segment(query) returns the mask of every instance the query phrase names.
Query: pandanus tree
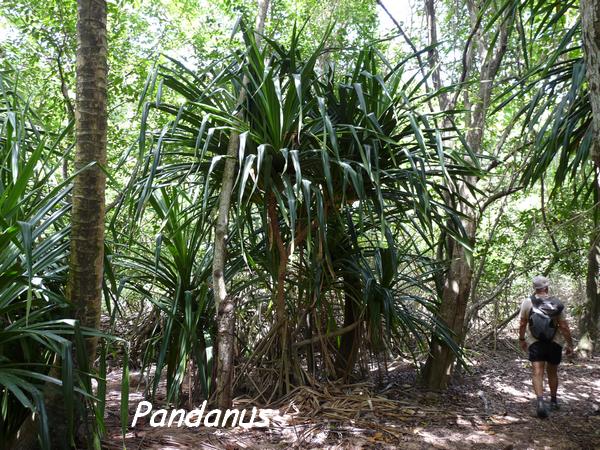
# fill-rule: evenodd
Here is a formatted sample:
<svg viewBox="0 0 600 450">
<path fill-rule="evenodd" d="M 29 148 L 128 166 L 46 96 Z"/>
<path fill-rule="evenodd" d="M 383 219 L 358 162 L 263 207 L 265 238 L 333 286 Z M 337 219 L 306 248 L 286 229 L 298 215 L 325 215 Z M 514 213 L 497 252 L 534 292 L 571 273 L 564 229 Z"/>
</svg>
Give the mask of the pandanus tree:
<svg viewBox="0 0 600 450">
<path fill-rule="evenodd" d="M 420 110 L 427 99 L 422 94 L 422 81 L 405 69 L 409 58 L 393 66 L 370 46 L 356 52 L 353 65 L 340 72 L 329 66 L 322 70 L 315 67 L 324 45 L 307 56 L 302 56 L 301 31 L 294 30 L 288 47 L 265 37 L 263 49 L 257 46 L 254 34 L 241 23 L 242 49 L 193 71 L 173 60 L 160 65 L 148 84 L 147 93 L 156 92 L 156 100 L 145 103 L 140 150 L 140 173 L 131 184 L 131 208 L 139 213 L 168 187 L 174 197 L 186 190 L 185 208 L 204 226 L 212 227 L 229 135 L 233 129 L 240 134 L 228 244 L 230 291 L 244 307 L 236 313 L 244 317 L 251 306 L 260 317 L 249 341 L 240 340 L 239 347 L 255 370 L 276 376 L 263 377 L 259 394 L 283 392 L 310 380 L 319 361 L 329 376 L 350 375 L 360 355 L 367 356 L 369 349 L 389 349 L 393 342 L 426 343 L 434 320 L 431 313 L 437 306 L 435 292 L 428 288 L 436 268 L 430 259 L 435 232 L 440 227 L 464 242 L 464 233 L 454 212 L 441 201 L 447 183 L 475 172 L 474 157 L 463 146 L 449 152 L 442 134 Z M 432 328 L 451 346 L 453 337 L 441 323 Z M 245 93 L 242 117 L 231 113 L 242 89 Z M 149 130 L 149 123 L 162 123 L 165 127 Z"/>
</svg>

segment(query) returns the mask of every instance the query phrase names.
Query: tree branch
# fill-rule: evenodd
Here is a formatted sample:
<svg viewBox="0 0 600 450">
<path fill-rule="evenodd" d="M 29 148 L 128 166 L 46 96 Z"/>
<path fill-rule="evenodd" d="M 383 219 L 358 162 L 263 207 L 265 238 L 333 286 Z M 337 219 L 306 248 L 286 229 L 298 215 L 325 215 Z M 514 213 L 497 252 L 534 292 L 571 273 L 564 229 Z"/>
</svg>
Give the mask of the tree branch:
<svg viewBox="0 0 600 450">
<path fill-rule="evenodd" d="M 541 178 L 540 188 L 541 192 L 540 193 L 541 207 L 542 219 L 544 227 L 547 231 L 556 253 L 560 253 L 560 248 L 548 224 L 546 212 L 545 197 L 545 188 L 544 177 Z"/>
<path fill-rule="evenodd" d="M 480 215 L 482 215 L 485 210 L 493 203 L 497 200 L 507 196 L 524 189 L 524 186 L 518 186 L 514 187 L 510 187 L 504 190 L 495 193 L 489 196 L 480 208 Z"/>
<path fill-rule="evenodd" d="M 416 47 L 412 41 L 404 31 L 400 24 L 393 16 L 386 7 L 381 0 L 377 0 L 377 3 L 384 11 L 397 28 L 400 34 L 416 56 L 421 72 L 425 79 L 425 87 L 427 92 L 431 91 L 430 90 L 426 78 L 427 78 L 424 64 L 420 55 Z"/>
<path fill-rule="evenodd" d="M 321 334 L 312 338 L 308 339 L 292 344 L 292 348 L 296 348 L 311 344 L 316 343 L 324 339 L 334 337 L 345 334 L 351 331 L 357 327 L 362 321 L 357 321 L 352 324 L 329 333 L 325 334 Z"/>
<path fill-rule="evenodd" d="M 441 74 L 439 62 L 439 54 L 437 48 L 438 41 L 437 34 L 437 27 L 436 14 L 434 0 L 425 0 L 425 11 L 428 23 L 429 43 L 430 48 L 428 51 L 428 57 L 430 69 L 433 71 L 432 76 L 434 85 L 434 89 L 439 90 L 441 89 Z M 448 97 L 446 93 L 440 93 L 440 110 L 446 110 L 448 105 Z"/>
</svg>

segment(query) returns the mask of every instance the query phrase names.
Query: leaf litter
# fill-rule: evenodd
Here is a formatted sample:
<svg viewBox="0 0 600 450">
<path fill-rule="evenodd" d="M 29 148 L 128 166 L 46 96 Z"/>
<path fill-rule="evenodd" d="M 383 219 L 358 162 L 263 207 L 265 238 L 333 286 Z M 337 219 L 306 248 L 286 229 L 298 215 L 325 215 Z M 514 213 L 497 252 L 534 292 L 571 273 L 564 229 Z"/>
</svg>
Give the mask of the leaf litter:
<svg viewBox="0 0 600 450">
<path fill-rule="evenodd" d="M 430 392 L 418 386 L 415 367 L 404 360 L 391 364 L 382 382 L 364 382 L 351 384 L 321 383 L 299 387 L 270 405 L 259 405 L 249 398 L 236 398 L 234 408 L 267 408 L 271 426 L 267 428 L 224 428 L 150 427 L 148 416 L 137 422 L 135 429 L 129 428 L 123 441 L 119 419 L 120 397 L 120 368 L 108 375 L 106 433 L 102 447 L 108 450 L 135 449 L 359 449 L 431 449 L 600 449 L 600 362 L 599 358 L 564 361 L 559 370 L 559 400 L 562 408 L 544 420 L 535 417 L 529 362 L 518 352 L 508 340 L 495 351 L 483 347 L 473 354 L 471 368 L 456 375 L 451 386 L 444 393 Z M 142 391 L 133 389 L 130 395 L 130 425 L 137 405 L 143 398 Z M 162 382 L 154 408 L 164 407 L 165 387 Z"/>
</svg>

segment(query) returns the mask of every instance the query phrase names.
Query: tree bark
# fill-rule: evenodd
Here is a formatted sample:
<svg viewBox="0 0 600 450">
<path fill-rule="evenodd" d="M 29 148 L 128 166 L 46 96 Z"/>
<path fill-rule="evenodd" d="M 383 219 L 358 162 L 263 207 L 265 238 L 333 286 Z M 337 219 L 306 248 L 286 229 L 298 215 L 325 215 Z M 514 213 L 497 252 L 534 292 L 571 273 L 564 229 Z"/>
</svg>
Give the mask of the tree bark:
<svg viewBox="0 0 600 450">
<path fill-rule="evenodd" d="M 461 345 L 464 338 L 465 322 L 465 315 L 469 298 L 473 273 L 473 268 L 469 261 L 467 251 L 461 243 L 451 242 L 451 261 L 444 282 L 441 301 L 437 315 L 437 319 L 447 326 L 457 344 Z M 422 375 L 423 384 L 429 389 L 438 390 L 446 388 L 452 373 L 456 356 L 450 347 L 433 335 L 430 346 L 430 353 L 426 362 Z M 463 222 L 470 244 L 475 245 L 475 231 L 473 213 L 470 207 L 466 209 L 463 204 L 462 212 L 466 215 Z"/>
<path fill-rule="evenodd" d="M 473 0 L 468 0 L 467 4 L 476 46 L 469 45 L 467 52 L 467 68 L 473 64 L 476 51 L 480 62 L 479 81 L 475 95 L 475 101 L 471 103 L 469 92 L 465 90 L 464 99 L 466 113 L 465 122 L 468 131 L 466 140 L 473 153 L 481 154 L 485 126 L 494 82 L 507 48 L 508 32 L 507 21 L 502 22 L 495 51 L 487 51 L 488 45 L 479 27 L 479 9 Z M 451 332 L 456 343 L 461 346 L 464 339 L 465 329 L 465 315 L 470 295 L 473 272 L 473 267 L 466 249 L 462 244 L 449 237 L 449 241 L 446 245 L 450 262 L 444 279 L 440 304 L 437 317 Z M 429 355 L 422 373 L 422 383 L 430 389 L 438 390 L 446 387 L 452 374 L 456 356 L 450 347 L 433 335 L 431 342 Z M 465 230 L 468 243 L 473 249 L 476 240 L 478 211 L 473 207 L 477 203 L 467 185 L 476 185 L 478 180 L 474 177 L 467 177 L 466 181 L 457 181 L 456 187 L 448 186 L 454 193 L 445 199 L 463 215 L 462 223 Z M 433 2 L 426 0 L 426 12 L 428 19 L 431 39 L 437 39 L 435 20 L 435 8 Z M 437 58 L 434 52 L 429 59 L 432 69 L 437 69 L 436 64 Z M 434 41 L 430 45 L 438 43 Z"/>
<path fill-rule="evenodd" d="M 595 162 L 597 166 L 600 165 L 600 144 L 599 140 L 600 136 L 600 3 L 596 0 L 581 0 L 581 15 L 584 56 L 586 67 L 586 75 L 588 83 L 589 96 L 593 114 L 592 123 L 594 137 L 591 152 L 591 159 Z"/>
<path fill-rule="evenodd" d="M 76 142 L 75 171 L 83 170 L 75 177 L 72 204 L 72 219 L 70 265 L 67 295 L 75 309 L 75 318 L 79 320 L 82 326 L 98 328 L 100 320 L 102 289 L 104 249 L 105 190 L 106 180 L 105 174 L 107 137 L 107 51 L 106 28 L 106 0 L 78 0 L 77 94 L 75 114 L 76 122 Z M 87 352 L 90 367 L 95 359 L 97 338 L 89 338 Z"/>
<path fill-rule="evenodd" d="M 58 45 L 56 49 L 57 53 L 56 63 L 61 86 L 61 91 L 65 105 L 66 110 L 69 120 L 75 120 L 75 109 L 69 95 L 69 90 L 63 67 L 62 58 L 63 51 Z M 65 180 L 68 178 L 68 159 L 67 154 L 65 154 L 62 166 L 62 173 Z"/>
<path fill-rule="evenodd" d="M 594 214 L 593 228 L 590 234 L 590 247 L 588 253 L 586 285 L 586 305 L 583 316 L 580 321 L 580 326 L 581 338 L 578 345 L 578 351 L 585 357 L 592 357 L 594 350 L 598 348 L 598 343 L 600 323 L 600 291 L 599 287 L 600 273 L 600 207 L 597 205 L 600 200 L 600 168 L 596 167 L 594 181 L 594 197 L 595 205 L 593 210 Z"/>
<path fill-rule="evenodd" d="M 234 181 L 237 153 L 240 141 L 240 135 L 236 132 L 232 132 L 228 144 L 227 153 L 219 198 L 218 215 L 215 227 L 215 234 L 213 260 L 213 288 L 218 332 L 217 339 L 217 358 L 216 387 L 217 403 L 220 408 L 226 409 L 231 407 L 232 399 L 233 359 L 234 341 L 233 337 L 235 313 L 234 301 L 228 298 L 226 282 L 224 275 L 226 260 L 226 250 L 229 214 Z M 256 42 L 259 46 L 270 0 L 258 0 L 259 12 L 256 21 Z M 235 114 L 239 117 L 243 117 L 243 110 L 241 106 L 246 97 L 245 87 L 249 81 L 244 77 L 237 104 L 238 110 Z M 222 307 L 220 304 L 224 302 L 228 303 Z"/>
<path fill-rule="evenodd" d="M 594 226 L 590 238 L 590 249 L 588 255 L 588 269 L 586 287 L 587 305 L 584 317 L 581 322 L 583 336 L 579 348 L 584 354 L 591 356 L 597 341 L 599 333 L 600 309 L 599 263 L 600 253 L 600 234 L 598 230 L 598 218 L 600 214 L 599 196 L 600 190 L 598 176 L 600 168 L 600 3 L 595 0 L 581 0 L 581 15 L 584 56 L 586 67 L 586 75 L 588 83 L 589 97 L 592 109 L 592 130 L 593 136 L 590 157 L 594 164 L 596 173 L 594 180 L 595 185 Z"/>
</svg>

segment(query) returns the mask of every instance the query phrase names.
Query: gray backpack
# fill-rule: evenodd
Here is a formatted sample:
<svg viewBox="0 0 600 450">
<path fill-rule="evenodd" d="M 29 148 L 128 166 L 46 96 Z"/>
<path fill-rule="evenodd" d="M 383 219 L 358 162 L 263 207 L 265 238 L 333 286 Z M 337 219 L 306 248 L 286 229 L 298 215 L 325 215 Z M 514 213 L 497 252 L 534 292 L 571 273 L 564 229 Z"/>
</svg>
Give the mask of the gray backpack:
<svg viewBox="0 0 600 450">
<path fill-rule="evenodd" d="M 532 294 L 531 299 L 532 307 L 529 313 L 529 329 L 533 337 L 542 342 L 551 342 L 556 334 L 557 328 L 557 318 L 564 309 L 564 305 L 555 297 L 549 297 L 545 299 L 538 298 Z"/>
</svg>

